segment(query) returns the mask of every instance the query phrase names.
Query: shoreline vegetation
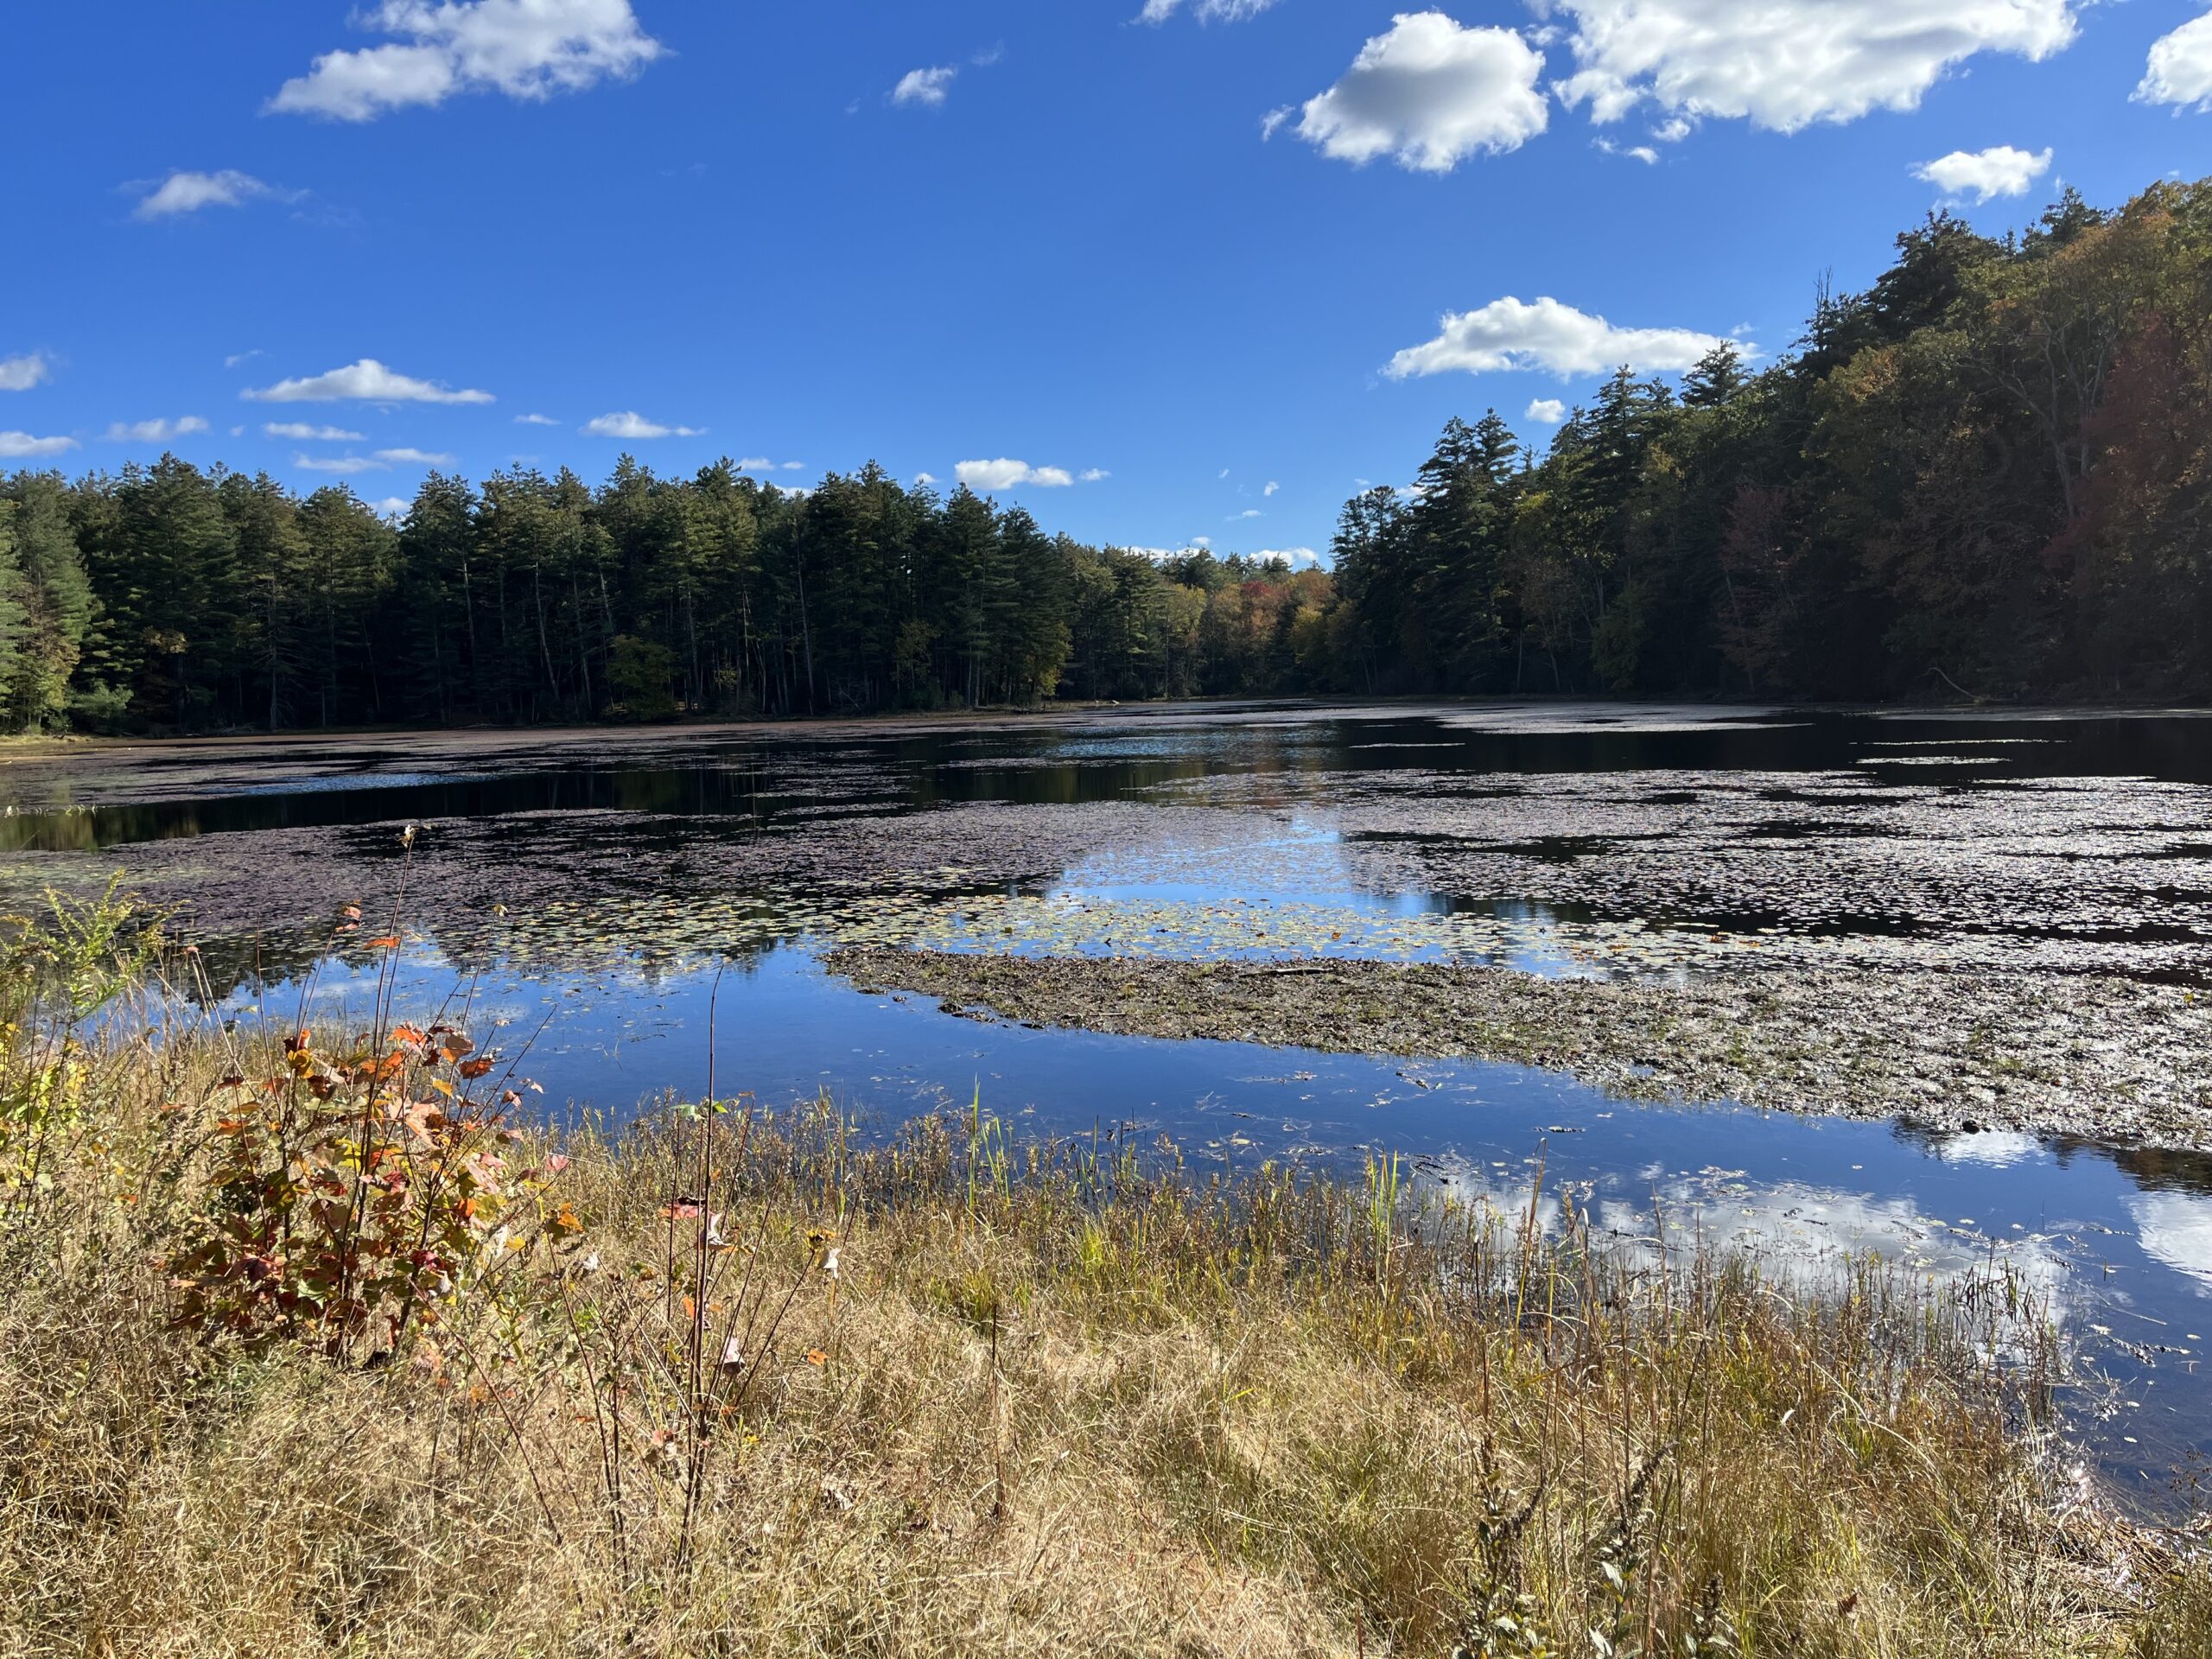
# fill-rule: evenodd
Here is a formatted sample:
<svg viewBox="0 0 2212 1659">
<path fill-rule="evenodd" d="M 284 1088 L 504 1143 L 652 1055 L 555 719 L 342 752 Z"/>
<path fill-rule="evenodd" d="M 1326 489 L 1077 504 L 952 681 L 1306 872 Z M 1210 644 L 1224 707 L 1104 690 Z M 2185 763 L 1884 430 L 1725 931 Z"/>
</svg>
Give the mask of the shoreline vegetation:
<svg viewBox="0 0 2212 1659">
<path fill-rule="evenodd" d="M 869 1141 L 827 1106 L 768 1113 L 711 1076 L 704 1096 L 551 1136 L 528 1118 L 527 1055 L 475 1047 L 465 986 L 443 1009 L 376 1008 L 359 1031 L 149 1020 L 148 988 L 191 978 L 195 963 L 114 895 L 7 928 L 0 962 L 0 1625 L 10 1653 L 918 1653 L 1670 1655 L 2200 1655 L 2212 1639 L 2212 1584 L 2200 1530 L 2131 1524 L 2067 1471 L 2049 1423 L 2055 1357 L 2040 1310 L 2004 1270 L 1943 1287 L 1855 1260 L 1816 1290 L 1678 1237 L 1608 1238 L 1538 1178 L 1523 1210 L 1451 1205 L 1382 1159 L 1351 1180 L 1268 1166 L 1230 1182 L 1186 1170 L 1168 1145 L 1020 1142 L 977 1105 Z"/>
<path fill-rule="evenodd" d="M 339 484 L 297 495 L 276 478 L 167 456 L 78 479 L 27 470 L 0 479 L 0 729 L 141 733 L 817 715 L 1204 695 L 1579 695 L 1810 699 L 2202 700 L 2212 691 L 2212 572 L 2200 555 L 2212 421 L 2212 183 L 2166 181 L 2108 212 L 2069 191 L 2024 232 L 1994 239 L 1945 212 L 1897 237 L 1892 263 L 1860 294 L 1819 293 L 1802 340 L 1767 361 L 1725 343 L 1678 378 L 1617 373 L 1532 448 L 1498 413 L 1448 423 L 1429 457 L 1344 504 L 1327 550 L 1262 546 L 1245 554 L 1084 543 L 1046 531 L 1027 509 L 866 466 L 797 489 L 750 477 L 732 460 L 664 479 L 626 455 L 602 484 L 519 467 L 480 480 L 435 472 L 389 518 Z"/>
<path fill-rule="evenodd" d="M 860 949 L 829 952 L 824 966 L 862 988 L 927 995 L 957 1013 L 1159 1039 L 1207 1039 L 1415 1058 L 1497 1060 L 1560 1071 L 1628 1098 L 1657 1102 L 1732 1102 L 1764 1109 L 1913 1122 L 1938 1131 L 2007 1130 L 2184 1149 L 2212 1148 L 2212 1004 L 2186 988 L 2111 976 L 1929 970 L 1825 972 L 1791 966 L 1704 973 L 1680 984 L 1542 977 L 1509 969 L 1324 958 L 1204 963 L 1081 956 Z"/>
</svg>

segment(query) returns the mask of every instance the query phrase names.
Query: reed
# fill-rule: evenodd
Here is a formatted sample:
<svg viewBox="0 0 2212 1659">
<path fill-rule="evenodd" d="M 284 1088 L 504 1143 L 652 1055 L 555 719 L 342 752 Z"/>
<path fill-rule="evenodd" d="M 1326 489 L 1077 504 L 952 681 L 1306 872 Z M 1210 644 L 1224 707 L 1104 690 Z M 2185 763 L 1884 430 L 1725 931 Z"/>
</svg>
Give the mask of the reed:
<svg viewBox="0 0 2212 1659">
<path fill-rule="evenodd" d="M 361 1031 L 194 1025 L 130 1000 L 149 973 L 190 974 L 111 897 L 106 909 L 17 925 L 8 946 L 0 1269 L 0 1650 L 10 1654 L 964 1654 L 2177 1655 L 2212 1651 L 2212 1592 L 2189 1535 L 2132 1528 L 2070 1494 L 2043 1452 L 2050 1356 L 2039 1313 L 2004 1275 L 1936 1287 L 1858 1260 L 1813 1287 L 1672 1238 L 1612 1241 L 1574 1211 L 1455 1202 L 1386 1158 L 1351 1180 L 1270 1164 L 1233 1177 L 1195 1172 L 1166 1143 L 1024 1141 L 975 1105 L 870 1136 L 826 1101 L 774 1110 L 723 1089 L 550 1135 L 526 1116 L 525 1060 L 470 1041 L 465 987 L 445 1011 L 379 1010 Z"/>
</svg>

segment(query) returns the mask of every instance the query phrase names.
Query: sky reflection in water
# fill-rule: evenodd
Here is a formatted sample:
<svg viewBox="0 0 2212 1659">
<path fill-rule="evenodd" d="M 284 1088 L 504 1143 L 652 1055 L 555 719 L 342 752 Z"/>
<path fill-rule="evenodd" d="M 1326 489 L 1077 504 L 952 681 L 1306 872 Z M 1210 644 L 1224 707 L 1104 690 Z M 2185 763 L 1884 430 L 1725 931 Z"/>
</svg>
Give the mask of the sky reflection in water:
<svg viewBox="0 0 2212 1659">
<path fill-rule="evenodd" d="M 2036 961 L 2197 976 L 2212 959 L 2212 730 L 2195 718 L 1944 721 L 1683 710 L 1446 710 L 1197 716 L 822 741 L 604 736 L 569 746 L 385 741 L 221 754 L 164 750 L 124 771 L 73 760 L 24 771 L 0 837 L 16 885 L 189 842 L 184 862 L 149 867 L 190 891 L 198 859 L 252 859 L 264 832 L 321 838 L 334 869 L 356 867 L 398 822 L 501 826 L 486 868 L 531 863 L 532 836 L 605 819 L 655 899 L 764 906 L 755 935 L 671 939 L 641 887 L 584 893 L 611 947 L 603 967 L 486 955 L 469 1023 L 512 1052 L 540 1030 L 523 1065 L 556 1110 L 585 1102 L 619 1114 L 660 1091 L 702 1086 L 712 950 L 741 950 L 721 992 L 719 1076 L 771 1103 L 827 1092 L 877 1124 L 979 1096 L 988 1110 L 1047 1134 L 1130 1123 L 1236 1166 L 1291 1155 L 1322 1163 L 1380 1149 L 1411 1157 L 1421 1179 L 1521 1211 L 1536 1165 L 1635 1249 L 1662 1211 L 1672 1232 L 1757 1249 L 1776 1273 L 1829 1283 L 1842 1253 L 1868 1251 L 1937 1279 L 2005 1264 L 2050 1303 L 2088 1374 L 2070 1402 L 2094 1458 L 2152 1503 L 2175 1469 L 2212 1456 L 2212 1382 L 2201 1368 L 2212 1320 L 2212 1157 L 2068 1145 L 1997 1132 L 1936 1140 L 1906 1128 L 1621 1103 L 1554 1075 L 1498 1065 L 1420 1063 L 1034 1030 L 949 1016 L 927 999 L 861 995 L 815 966 L 807 913 L 778 912 L 780 894 L 682 887 L 676 861 L 734 842 L 847 820 L 925 823 L 932 810 L 982 803 L 1065 809 L 1135 803 L 1208 830 L 1077 848 L 1047 870 L 950 894 L 920 942 L 984 950 L 1458 957 L 1551 974 L 1697 972 L 1643 938 L 1858 948 L 2041 951 Z M 1847 890 L 1717 906 L 1695 895 L 1700 866 L 1740 856 L 1751 877 L 1809 868 Z M 431 939 L 412 936 L 397 1004 L 412 1014 L 454 993 L 460 975 Z M 362 1004 L 368 982 L 336 959 L 315 970 L 319 1005 Z M 1675 899 L 1649 898 L 1645 860 L 1694 842 Z M 1455 800 L 1490 817 L 1473 855 L 1433 826 Z M 2059 926 L 2038 922 L 2061 884 L 2095 899 Z M 1726 795 L 1725 831 L 1686 836 L 1683 817 Z M 262 999 L 276 1020 L 291 1019 L 299 988 L 284 968 Z M 1945 875 L 1950 835 L 1978 865 Z M 1990 914 L 1944 908 L 1986 891 Z M 254 995 L 238 990 L 223 1011 L 249 1018 Z"/>
</svg>

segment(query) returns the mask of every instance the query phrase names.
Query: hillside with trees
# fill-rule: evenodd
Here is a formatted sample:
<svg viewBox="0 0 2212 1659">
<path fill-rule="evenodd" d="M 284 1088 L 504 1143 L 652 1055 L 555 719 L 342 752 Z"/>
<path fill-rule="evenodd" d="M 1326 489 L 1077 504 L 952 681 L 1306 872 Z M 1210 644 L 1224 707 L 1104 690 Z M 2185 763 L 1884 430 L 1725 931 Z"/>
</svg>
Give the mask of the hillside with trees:
<svg viewBox="0 0 2212 1659">
<path fill-rule="evenodd" d="M 1618 372 L 1534 455 L 1496 413 L 1450 425 L 1409 486 L 1369 490 L 1344 508 L 1327 572 L 1192 551 L 1166 559 L 1047 534 L 1023 508 L 902 485 L 873 465 L 796 493 L 757 484 L 726 461 L 677 480 L 626 460 L 596 488 L 569 472 L 429 477 L 404 516 L 385 519 L 340 485 L 298 496 L 271 478 L 164 460 L 75 480 L 28 471 L 0 481 L 0 721 L 9 729 L 141 730 L 816 715 L 1085 698 L 1298 692 L 1757 696 L 1763 698 L 2207 696 L 2212 685 L 2212 189 L 2160 183 L 2110 214 L 2069 194 L 2024 234 L 1996 240 L 1943 213 L 1898 238 L 1894 263 L 1864 293 L 1821 293 L 1802 341 L 1760 365 L 1723 346 L 1675 382 Z"/>
</svg>

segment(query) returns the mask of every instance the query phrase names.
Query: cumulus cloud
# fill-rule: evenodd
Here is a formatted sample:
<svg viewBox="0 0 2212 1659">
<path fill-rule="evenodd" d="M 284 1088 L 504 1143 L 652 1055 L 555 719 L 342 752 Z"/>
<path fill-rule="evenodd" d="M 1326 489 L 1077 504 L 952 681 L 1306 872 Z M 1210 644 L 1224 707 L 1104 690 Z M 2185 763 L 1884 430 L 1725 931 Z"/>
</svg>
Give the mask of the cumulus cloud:
<svg viewBox="0 0 2212 1659">
<path fill-rule="evenodd" d="M 1012 489 L 1026 486 L 1039 487 L 1067 487 L 1075 482 L 1072 474 L 1058 467 L 1033 467 L 1020 460 L 1001 458 L 995 460 L 962 461 L 956 465 L 957 481 L 973 490 L 986 493 Z"/>
<path fill-rule="evenodd" d="M 1539 15 L 1560 16 L 1578 71 L 1554 88 L 1569 106 L 1589 105 L 1593 120 L 1610 124 L 1649 101 L 1673 118 L 1743 118 L 1771 130 L 1792 133 L 1816 122 L 1848 122 L 1878 108 L 1908 111 L 1951 68 L 1982 53 L 2005 53 L 2039 62 L 2072 43 L 2083 0 L 1761 0 L 1756 7 L 1739 0 L 1535 0 Z"/>
<path fill-rule="evenodd" d="M 1281 560 L 1294 570 L 1319 566 L 1320 556 L 1312 547 L 1300 546 L 1295 548 L 1261 550 L 1249 556 L 1258 560 Z"/>
<path fill-rule="evenodd" d="M 105 435 L 105 440 L 112 442 L 166 442 L 178 436 L 208 432 L 209 422 L 199 416 L 186 416 L 175 420 L 156 418 L 133 423 L 116 423 L 111 424 Z"/>
<path fill-rule="evenodd" d="M 1265 484 L 1262 493 L 1263 497 L 1270 498 L 1280 491 L 1281 486 L 1278 481 L 1270 480 Z"/>
<path fill-rule="evenodd" d="M 1544 296 L 1530 305 L 1510 296 L 1467 313 L 1446 315 L 1435 339 L 1396 353 L 1384 370 L 1394 379 L 1451 372 L 1545 371 L 1563 378 L 1605 372 L 1624 364 L 1639 372 L 1688 369 L 1708 352 L 1728 342 L 1717 336 L 1682 328 L 1626 328 Z"/>
<path fill-rule="evenodd" d="M 141 199 L 133 211 L 133 217 L 148 220 L 193 213 L 210 206 L 238 207 L 251 200 L 287 194 L 257 178 L 239 171 L 228 169 L 213 173 L 175 171 Z"/>
<path fill-rule="evenodd" d="M 892 103 L 899 105 L 941 106 L 946 102 L 950 82 L 957 77 L 959 69 L 952 65 L 912 69 L 901 78 L 891 93 Z"/>
<path fill-rule="evenodd" d="M 2156 41 L 2150 51 L 2145 74 L 2133 96 L 2136 101 L 2193 106 L 2200 111 L 2212 112 L 2212 13 L 2207 13 Z"/>
<path fill-rule="evenodd" d="M 526 101 L 587 89 L 605 79 L 632 77 L 666 50 L 642 30 L 626 0 L 384 0 L 358 20 L 365 27 L 402 39 L 357 50 L 336 50 L 315 57 L 308 74 L 286 81 L 269 103 L 272 111 L 361 122 L 408 105 L 436 105 L 455 93 L 494 91 Z"/>
<path fill-rule="evenodd" d="M 1111 474 L 1109 470 L 1097 467 L 1085 469 L 1079 476 L 1082 482 L 1099 482 L 1110 478 Z"/>
<path fill-rule="evenodd" d="M 650 420 L 634 410 L 608 413 L 592 419 L 581 429 L 584 435 L 626 440 L 653 440 L 672 435 L 691 436 L 702 435 L 704 429 L 665 424 Z"/>
<path fill-rule="evenodd" d="M 404 498 L 389 497 L 372 505 L 372 510 L 380 518 L 389 520 L 404 518 L 411 510 L 412 504 Z"/>
<path fill-rule="evenodd" d="M 263 430 L 269 436 L 300 442 L 357 442 L 362 440 L 363 434 L 334 426 L 293 422 L 264 423 Z"/>
<path fill-rule="evenodd" d="M 417 448 L 403 447 L 381 449 L 374 452 L 375 459 L 387 465 L 449 466 L 454 462 L 455 456 L 446 453 L 424 451 Z"/>
<path fill-rule="evenodd" d="M 516 423 L 535 426 L 548 427 L 556 426 L 560 423 L 556 419 L 537 413 L 528 413 L 515 416 Z"/>
<path fill-rule="evenodd" d="M 1237 522 L 1253 519 L 1264 516 L 1261 510 L 1255 508 L 1249 508 L 1230 517 L 1226 522 Z"/>
<path fill-rule="evenodd" d="M 336 456 L 312 457 L 302 454 L 295 455 L 294 466 L 301 470 L 349 476 L 368 472 L 389 470 L 389 464 L 373 458 L 350 454 Z"/>
<path fill-rule="evenodd" d="M 348 401 L 375 403 L 415 402 L 443 404 L 486 404 L 495 401 L 492 393 L 476 390 L 452 391 L 426 381 L 399 374 L 377 360 L 365 358 L 354 364 L 314 377 L 283 380 L 270 387 L 243 391 L 241 397 L 250 400 L 277 403 Z"/>
<path fill-rule="evenodd" d="M 1977 152 L 1956 151 L 1911 168 L 1913 176 L 1936 186 L 1948 197 L 1962 197 L 1969 191 L 1974 192 L 1979 204 L 1998 197 L 2024 196 L 2031 183 L 2049 170 L 2054 152 L 2048 148 L 2036 154 L 2011 146 L 1997 146 Z"/>
<path fill-rule="evenodd" d="M 1191 12 L 1202 22 L 1245 21 L 1271 8 L 1277 0 L 1192 0 Z M 1138 21 L 1154 24 L 1164 22 L 1180 10 L 1185 0 L 1146 0 Z"/>
<path fill-rule="evenodd" d="M 14 459 L 53 456 L 77 448 L 76 440 L 67 436 L 38 437 L 22 430 L 0 430 L 0 458 Z"/>
<path fill-rule="evenodd" d="M 914 486 L 918 488 L 934 486 L 939 481 L 934 475 L 925 471 L 915 474 L 912 482 Z"/>
<path fill-rule="evenodd" d="M 0 359 L 0 391 L 27 391 L 48 378 L 48 366 L 42 354 L 35 353 L 26 355 Z"/>
<path fill-rule="evenodd" d="M 1526 411 L 1526 417 L 1542 423 L 1555 425 L 1564 422 L 1567 412 L 1567 405 L 1562 400 L 1554 398 L 1538 398 L 1531 401 Z"/>
<path fill-rule="evenodd" d="M 1439 10 L 1397 15 L 1389 31 L 1368 40 L 1342 79 L 1301 106 L 1294 131 L 1328 156 L 1360 165 L 1387 155 L 1408 169 L 1443 173 L 1477 152 L 1497 153 L 1515 149 L 1547 129 L 1548 102 L 1536 83 L 1545 63 L 1542 55 L 1510 29 L 1464 27 Z M 1262 126 L 1268 136 L 1290 119 L 1291 111 L 1278 111 Z"/>
</svg>

